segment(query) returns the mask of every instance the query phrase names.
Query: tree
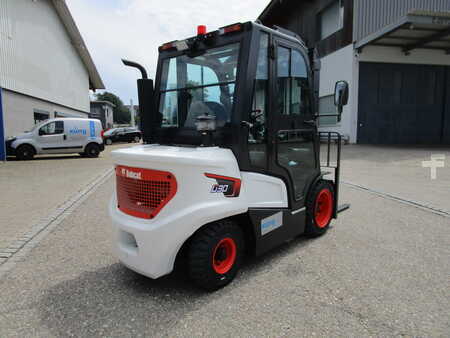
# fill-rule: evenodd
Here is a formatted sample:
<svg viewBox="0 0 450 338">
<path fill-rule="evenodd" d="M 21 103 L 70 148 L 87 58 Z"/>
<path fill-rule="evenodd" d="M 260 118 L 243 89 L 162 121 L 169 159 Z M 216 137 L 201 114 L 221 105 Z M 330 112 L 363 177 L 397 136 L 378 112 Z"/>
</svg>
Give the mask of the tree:
<svg viewBox="0 0 450 338">
<path fill-rule="evenodd" d="M 119 97 L 112 93 L 106 91 L 104 92 L 95 94 L 96 99 L 100 101 L 106 101 L 110 102 L 115 105 L 113 112 L 113 117 L 114 123 L 123 124 L 130 123 L 131 115 L 129 109 L 125 107 L 122 101 Z"/>
</svg>

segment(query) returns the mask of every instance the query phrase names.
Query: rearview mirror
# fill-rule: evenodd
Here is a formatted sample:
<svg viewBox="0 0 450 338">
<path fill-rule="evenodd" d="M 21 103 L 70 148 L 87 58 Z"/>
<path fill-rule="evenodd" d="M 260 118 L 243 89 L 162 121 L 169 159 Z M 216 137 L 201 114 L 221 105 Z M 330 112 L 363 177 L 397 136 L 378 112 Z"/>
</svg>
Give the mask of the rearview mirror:
<svg viewBox="0 0 450 338">
<path fill-rule="evenodd" d="M 337 106 L 338 114 L 338 122 L 340 122 L 343 109 L 343 106 L 347 105 L 349 96 L 349 86 L 347 82 L 345 81 L 337 81 L 335 87 L 335 92 L 334 96 L 335 106 Z"/>
</svg>

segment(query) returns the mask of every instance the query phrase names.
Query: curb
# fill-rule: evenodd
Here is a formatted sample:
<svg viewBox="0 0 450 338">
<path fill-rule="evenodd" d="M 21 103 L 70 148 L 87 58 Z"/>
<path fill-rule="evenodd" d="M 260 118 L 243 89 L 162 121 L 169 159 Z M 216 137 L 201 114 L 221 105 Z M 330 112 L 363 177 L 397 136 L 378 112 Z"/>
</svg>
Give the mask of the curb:
<svg viewBox="0 0 450 338">
<path fill-rule="evenodd" d="M 31 230 L 19 237 L 14 241 L 5 249 L 0 249 L 0 278 L 2 278 L 4 274 L 15 266 L 17 262 L 21 261 L 35 246 L 58 226 L 64 219 L 75 211 L 79 205 L 85 201 L 96 189 L 108 179 L 110 178 L 114 170 L 111 168 L 96 178 L 79 192 L 70 198 L 46 217 L 42 218 L 39 222 L 31 226 Z"/>
</svg>

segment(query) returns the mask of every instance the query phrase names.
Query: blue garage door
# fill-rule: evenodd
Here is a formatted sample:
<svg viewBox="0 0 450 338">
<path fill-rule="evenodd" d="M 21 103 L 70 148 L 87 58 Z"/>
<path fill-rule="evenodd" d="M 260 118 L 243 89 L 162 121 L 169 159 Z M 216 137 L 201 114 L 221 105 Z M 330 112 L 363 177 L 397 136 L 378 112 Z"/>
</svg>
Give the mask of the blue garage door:
<svg viewBox="0 0 450 338">
<path fill-rule="evenodd" d="M 358 142 L 370 144 L 408 144 L 431 145 L 450 144 L 450 67 L 442 66 L 395 64 L 372 63 L 360 63 L 358 123 Z"/>
</svg>

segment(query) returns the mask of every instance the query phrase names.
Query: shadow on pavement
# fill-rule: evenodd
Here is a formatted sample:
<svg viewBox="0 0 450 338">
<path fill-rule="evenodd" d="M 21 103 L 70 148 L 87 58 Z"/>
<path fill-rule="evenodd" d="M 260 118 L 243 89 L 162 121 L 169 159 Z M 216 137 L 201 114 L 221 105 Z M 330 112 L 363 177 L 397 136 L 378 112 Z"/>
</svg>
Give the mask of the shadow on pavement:
<svg viewBox="0 0 450 338">
<path fill-rule="evenodd" d="M 76 154 L 78 155 L 69 155 L 63 156 L 65 155 L 53 156 L 39 156 L 41 155 L 36 156 L 31 160 L 25 160 L 23 161 L 18 159 L 14 157 L 8 157 L 7 160 L 9 162 L 20 162 L 27 163 L 31 161 L 48 160 L 54 160 L 69 159 L 73 159 L 86 158 Z"/>
<path fill-rule="evenodd" d="M 259 258 L 249 258 L 242 268 L 242 272 L 230 286 L 213 293 L 208 293 L 194 287 L 182 273 L 178 271 L 157 280 L 150 279 L 133 272 L 118 263 L 93 271 L 85 272 L 75 279 L 63 282 L 47 290 L 39 302 L 38 306 L 42 323 L 58 336 L 74 335 L 78 336 L 93 335 L 112 335 L 116 336 L 131 335 L 154 335 L 161 336 L 166 334 L 168 330 L 204 304 L 219 298 L 230 292 L 235 292 L 250 281 L 254 275 L 263 270 L 269 270 L 274 266 L 285 256 L 306 246 L 310 241 L 303 238 L 297 238 Z M 292 273 L 301 273 L 302 269 L 299 265 Z"/>
</svg>

